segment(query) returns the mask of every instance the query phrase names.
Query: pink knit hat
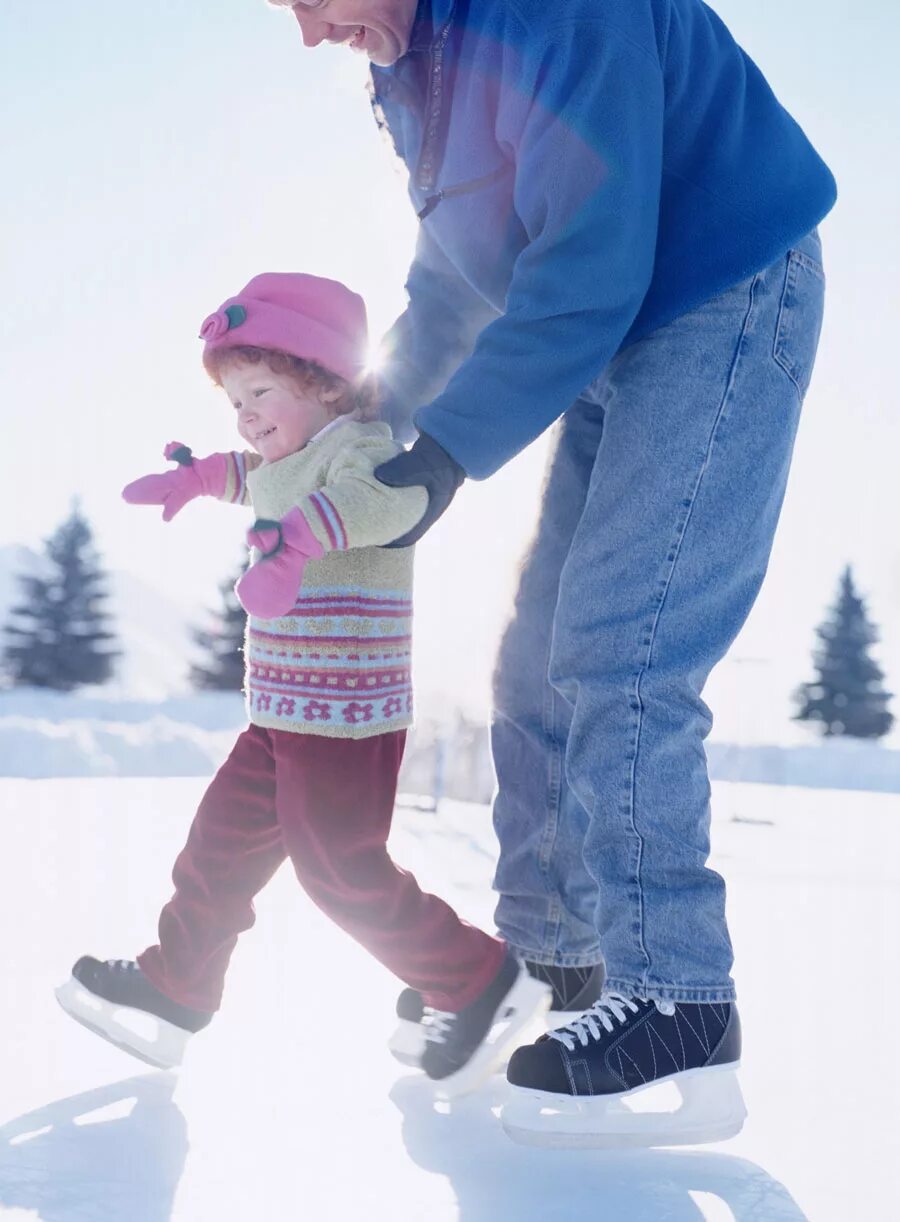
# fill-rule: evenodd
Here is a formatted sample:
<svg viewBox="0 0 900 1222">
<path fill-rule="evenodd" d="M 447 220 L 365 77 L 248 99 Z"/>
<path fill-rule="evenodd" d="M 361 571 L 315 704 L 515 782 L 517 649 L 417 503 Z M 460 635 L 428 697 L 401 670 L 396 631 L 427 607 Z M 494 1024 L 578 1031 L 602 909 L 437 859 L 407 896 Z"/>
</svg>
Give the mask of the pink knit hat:
<svg viewBox="0 0 900 1222">
<path fill-rule="evenodd" d="M 200 338 L 204 340 L 203 361 L 209 371 L 209 357 L 212 352 L 238 346 L 254 346 L 282 351 L 314 362 L 352 382 L 364 368 L 367 354 L 367 325 L 365 304 L 361 298 L 339 282 L 300 273 L 264 273 L 253 278 L 239 294 L 227 300 L 201 324 Z"/>
</svg>

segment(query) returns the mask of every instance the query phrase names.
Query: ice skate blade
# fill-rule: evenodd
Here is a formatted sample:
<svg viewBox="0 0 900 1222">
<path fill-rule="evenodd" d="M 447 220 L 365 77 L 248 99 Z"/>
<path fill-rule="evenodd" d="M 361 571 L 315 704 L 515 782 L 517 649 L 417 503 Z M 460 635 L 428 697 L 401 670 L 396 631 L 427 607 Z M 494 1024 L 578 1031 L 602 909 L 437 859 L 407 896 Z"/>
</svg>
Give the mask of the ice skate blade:
<svg viewBox="0 0 900 1222">
<path fill-rule="evenodd" d="M 433 1089 L 436 1098 L 443 1100 L 458 1098 L 475 1090 L 508 1060 L 511 1051 L 522 1042 L 521 1034 L 540 1015 L 547 1012 L 553 994 L 549 986 L 530 977 L 523 971 L 499 1007 L 499 1016 L 485 1038 L 464 1066 L 446 1078 L 433 1080 Z"/>
<path fill-rule="evenodd" d="M 110 1002 L 97 996 L 73 977 L 54 991 L 61 1008 L 78 1023 L 123 1051 L 156 1068 L 173 1069 L 180 1066 L 190 1033 L 158 1017 L 132 1007 Z M 118 1013 L 130 1022 L 142 1025 L 157 1024 L 157 1039 L 145 1038 L 133 1027 L 117 1020 Z"/>
<path fill-rule="evenodd" d="M 507 1135 L 518 1144 L 547 1148 L 591 1149 L 623 1149 L 707 1144 L 727 1140 L 740 1132 L 747 1114 L 737 1077 L 739 1062 L 676 1073 L 643 1086 L 615 1095 L 577 1097 L 511 1086 L 509 1096 L 501 1111 L 501 1122 Z M 630 1105 L 650 1091 L 671 1082 L 681 1097 L 681 1105 L 672 1111 L 634 1111 Z"/>
</svg>

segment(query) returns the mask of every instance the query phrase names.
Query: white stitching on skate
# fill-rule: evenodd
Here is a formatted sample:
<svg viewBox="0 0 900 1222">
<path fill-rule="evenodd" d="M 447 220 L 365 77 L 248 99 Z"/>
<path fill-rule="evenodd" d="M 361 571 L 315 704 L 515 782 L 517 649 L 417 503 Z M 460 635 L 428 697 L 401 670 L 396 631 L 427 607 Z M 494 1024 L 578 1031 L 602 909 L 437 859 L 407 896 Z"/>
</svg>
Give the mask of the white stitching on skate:
<svg viewBox="0 0 900 1222">
<path fill-rule="evenodd" d="M 659 1075 L 657 1061 L 655 1054 L 655 1048 L 652 1039 L 648 1033 L 648 1041 L 653 1060 L 653 1079 L 657 1078 Z"/>
<path fill-rule="evenodd" d="M 698 1041 L 708 1057 L 710 1053 L 710 1048 L 708 1043 L 701 1039 L 693 1025 L 684 1013 L 682 1012 L 682 1017 Z"/>
<path fill-rule="evenodd" d="M 673 1016 L 675 1022 L 675 1026 L 678 1033 L 682 1051 L 683 1063 L 681 1067 L 682 1070 L 686 1069 L 686 1061 L 687 1061 L 683 1038 L 680 1029 L 678 1022 L 678 1007 L 676 1006 L 674 1015 Z"/>
<path fill-rule="evenodd" d="M 651 1008 L 643 1015 L 636 1018 L 611 1040 L 609 1046 L 610 1052 L 618 1048 L 620 1043 L 630 1038 L 643 1027 L 646 1025 L 651 1025 L 650 1020 L 656 1012 Z"/>
<path fill-rule="evenodd" d="M 680 1069 L 676 1058 L 666 1042 L 660 1034 L 652 1024 L 648 1024 L 648 1030 L 660 1041 L 673 1062 L 676 1072 Z"/>
<path fill-rule="evenodd" d="M 621 1053 L 620 1049 L 616 1049 L 619 1062 L 619 1069 L 618 1074 L 610 1065 L 610 1070 L 617 1079 L 623 1088 L 627 1088 L 627 1080 L 625 1076 Z"/>
<path fill-rule="evenodd" d="M 642 1084 L 646 1084 L 648 1080 L 643 1074 L 638 1064 L 626 1051 L 624 1054 L 634 1067 L 640 1077 Z M 620 1059 L 622 1054 L 620 1053 Z"/>
<path fill-rule="evenodd" d="M 577 1096 L 578 1092 L 568 1057 L 567 1058 L 564 1054 L 562 1058 L 571 1091 L 573 1096 Z"/>
<path fill-rule="evenodd" d="M 711 1053 L 710 1058 L 711 1059 L 718 1053 L 726 1037 L 729 1027 L 730 1026 L 726 1023 L 722 1033 Z"/>
<path fill-rule="evenodd" d="M 709 1056 L 711 1047 L 711 1041 L 705 1025 L 704 1013 L 704 1009 L 703 1005 L 699 1005 L 698 1012 L 706 1043 L 707 1056 Z"/>
<path fill-rule="evenodd" d="M 582 1068 L 584 1075 L 587 1088 L 587 1094 L 592 1097 L 594 1093 L 592 1081 L 586 1058 L 576 1062 L 573 1064 Z"/>
</svg>

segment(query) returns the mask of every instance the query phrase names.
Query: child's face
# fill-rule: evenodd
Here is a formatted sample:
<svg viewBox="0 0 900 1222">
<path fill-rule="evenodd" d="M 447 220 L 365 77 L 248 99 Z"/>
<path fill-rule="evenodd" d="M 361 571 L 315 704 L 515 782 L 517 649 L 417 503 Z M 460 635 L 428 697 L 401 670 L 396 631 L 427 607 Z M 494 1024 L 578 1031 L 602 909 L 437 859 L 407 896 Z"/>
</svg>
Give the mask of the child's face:
<svg viewBox="0 0 900 1222">
<path fill-rule="evenodd" d="M 287 375 L 275 373 L 265 363 L 253 364 L 241 362 L 224 367 L 220 376 L 221 382 L 237 413 L 237 426 L 241 437 L 260 454 L 265 462 L 274 462 L 303 448 L 310 438 L 330 422 L 329 400 L 338 396 L 325 391 L 305 390 Z"/>
</svg>

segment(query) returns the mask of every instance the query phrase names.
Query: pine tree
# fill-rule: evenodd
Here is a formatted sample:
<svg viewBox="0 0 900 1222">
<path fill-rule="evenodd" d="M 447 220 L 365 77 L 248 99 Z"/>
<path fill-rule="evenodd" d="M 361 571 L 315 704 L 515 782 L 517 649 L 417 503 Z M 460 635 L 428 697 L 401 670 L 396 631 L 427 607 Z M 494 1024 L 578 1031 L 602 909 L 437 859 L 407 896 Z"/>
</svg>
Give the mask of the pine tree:
<svg viewBox="0 0 900 1222">
<path fill-rule="evenodd" d="M 813 656 L 818 677 L 799 688 L 795 698 L 799 707 L 794 719 L 818 723 L 825 737 L 846 736 L 876 740 L 887 734 L 895 721 L 887 706 L 892 696 L 883 687 L 884 672 L 869 655 L 869 647 L 879 639 L 878 631 L 869 620 L 863 599 L 856 592 L 849 565 L 841 576 L 838 597 L 827 618 L 816 631 L 820 644 Z"/>
<path fill-rule="evenodd" d="M 118 652 L 105 647 L 115 636 L 108 628 L 109 617 L 104 608 L 106 578 L 93 545 L 92 530 L 76 504 L 68 517 L 45 543 L 46 564 L 44 577 L 20 575 L 23 601 L 12 607 L 10 622 L 5 626 L 4 670 L 12 684 L 70 691 L 82 685 L 103 683 L 110 678 Z"/>
<path fill-rule="evenodd" d="M 210 629 L 195 629 L 192 634 L 195 641 L 207 654 L 206 662 L 191 665 L 190 677 L 194 687 L 204 690 L 241 691 L 244 675 L 243 648 L 246 614 L 238 601 L 233 589 L 236 576 L 220 584 L 221 608 L 217 614 L 214 626 Z M 238 574 L 243 574 L 243 566 Z"/>
</svg>

